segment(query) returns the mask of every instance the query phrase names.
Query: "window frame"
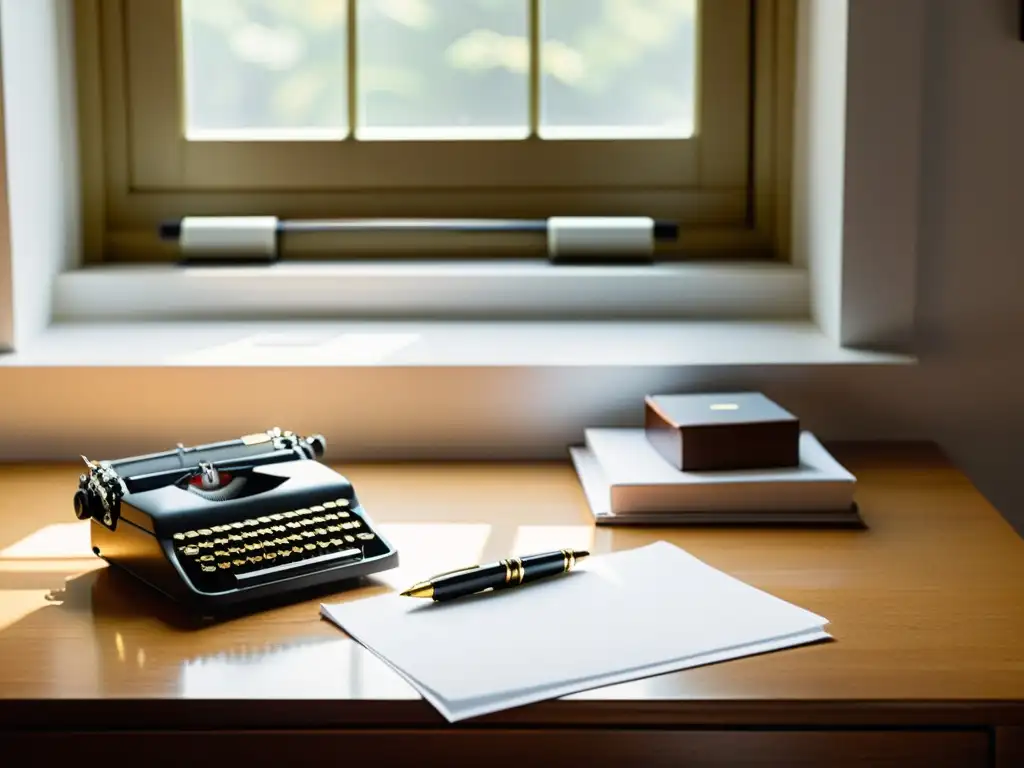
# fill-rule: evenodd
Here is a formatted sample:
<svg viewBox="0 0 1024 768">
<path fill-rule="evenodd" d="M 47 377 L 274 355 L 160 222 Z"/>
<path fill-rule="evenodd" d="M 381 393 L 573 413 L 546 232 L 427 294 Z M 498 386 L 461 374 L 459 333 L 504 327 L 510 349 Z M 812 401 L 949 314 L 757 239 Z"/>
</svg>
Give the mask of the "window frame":
<svg viewBox="0 0 1024 768">
<path fill-rule="evenodd" d="M 701 4 L 712 26 L 702 28 L 702 43 L 718 39 L 716 50 L 729 52 L 700 67 L 698 135 L 688 140 L 563 141 L 551 140 L 444 142 L 332 142 L 334 162 L 350 167 L 349 184 L 325 183 L 339 167 L 325 162 L 322 142 L 186 142 L 181 112 L 180 35 L 166 35 L 167 12 L 176 23 L 177 0 L 75 0 L 81 142 L 85 199 L 92 202 L 86 212 L 85 262 L 168 260 L 173 250 L 154 236 L 158 221 L 185 215 L 275 215 L 283 217 L 381 216 L 429 217 L 587 215 L 645 215 L 676 220 L 684 227 L 678 242 L 659 249 L 659 256 L 668 260 L 721 257 L 788 259 L 788 197 L 796 0 L 704 0 Z M 478 258 L 489 255 L 478 241 L 442 244 L 446 256 Z M 338 258 L 337 251 L 320 244 L 305 258 Z M 268 164 L 288 170 L 274 178 L 252 172 Z M 395 168 L 417 168 L 417 173 L 380 171 L 385 153 Z M 741 69 L 749 87 L 731 90 Z M 516 252 L 515 243 L 494 248 L 500 256 Z M 175 89 L 153 87 L 170 76 L 175 78 Z M 726 44 L 743 31 L 744 45 Z M 710 99 L 708 92 L 729 92 L 727 98 Z M 432 178 L 446 179 L 438 185 L 424 186 Z M 476 170 L 486 163 L 487 177 Z"/>
</svg>

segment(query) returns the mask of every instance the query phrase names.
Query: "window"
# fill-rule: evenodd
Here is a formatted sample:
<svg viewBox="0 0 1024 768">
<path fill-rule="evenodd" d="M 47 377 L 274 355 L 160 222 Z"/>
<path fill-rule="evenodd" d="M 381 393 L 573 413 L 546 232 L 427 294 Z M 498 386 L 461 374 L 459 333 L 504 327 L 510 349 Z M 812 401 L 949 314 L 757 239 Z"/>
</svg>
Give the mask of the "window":
<svg viewBox="0 0 1024 768">
<path fill-rule="evenodd" d="M 275 215 L 284 218 L 426 217 L 539 218 L 557 215 L 649 216 L 682 224 L 680 242 L 665 246 L 664 257 L 784 254 L 786 126 L 793 0 L 77 0 L 81 113 L 86 173 L 88 260 L 136 261 L 171 257 L 172 249 L 156 237 L 160 221 L 188 215 Z M 401 236 L 385 246 L 363 233 L 343 247 L 306 237 L 304 257 L 401 251 Z M 474 256 L 528 254 L 530 242 L 477 237 L 460 239 L 461 246 Z M 454 253 L 453 244 L 419 238 L 413 245 L 418 254 Z"/>
</svg>

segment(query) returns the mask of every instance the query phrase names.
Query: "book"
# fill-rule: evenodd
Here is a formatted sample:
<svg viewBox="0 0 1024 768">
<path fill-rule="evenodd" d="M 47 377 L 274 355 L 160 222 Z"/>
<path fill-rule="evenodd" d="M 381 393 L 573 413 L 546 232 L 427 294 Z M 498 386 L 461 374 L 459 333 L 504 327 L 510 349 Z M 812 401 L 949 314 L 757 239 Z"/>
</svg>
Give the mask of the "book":
<svg viewBox="0 0 1024 768">
<path fill-rule="evenodd" d="M 451 723 L 566 695 L 699 666 L 832 640 L 825 618 L 736 579 L 666 541 L 649 545 L 590 557 L 571 573 L 513 588 L 478 594 L 443 603 L 426 603 L 392 593 L 321 606 L 321 614 L 397 672 Z"/>
<path fill-rule="evenodd" d="M 584 446 L 570 446 L 570 454 L 595 521 L 600 524 L 699 524 L 718 523 L 741 524 L 862 524 L 854 496 L 857 479 L 836 460 L 811 432 L 803 431 L 800 436 L 800 463 L 797 467 L 719 471 L 684 472 L 675 468 L 649 443 L 643 429 L 586 429 Z"/>
</svg>

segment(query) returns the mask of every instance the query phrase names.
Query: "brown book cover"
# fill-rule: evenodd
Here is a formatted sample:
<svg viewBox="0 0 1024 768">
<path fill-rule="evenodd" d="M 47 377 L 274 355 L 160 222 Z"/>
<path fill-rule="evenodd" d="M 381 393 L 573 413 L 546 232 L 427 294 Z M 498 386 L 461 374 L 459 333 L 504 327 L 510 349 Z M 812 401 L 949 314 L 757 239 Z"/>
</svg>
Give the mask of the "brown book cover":
<svg viewBox="0 0 1024 768">
<path fill-rule="evenodd" d="M 799 465 L 800 420 L 759 392 L 714 394 L 652 395 L 645 398 L 645 433 L 652 446 L 671 464 L 682 471 L 712 471 L 788 467 Z"/>
</svg>

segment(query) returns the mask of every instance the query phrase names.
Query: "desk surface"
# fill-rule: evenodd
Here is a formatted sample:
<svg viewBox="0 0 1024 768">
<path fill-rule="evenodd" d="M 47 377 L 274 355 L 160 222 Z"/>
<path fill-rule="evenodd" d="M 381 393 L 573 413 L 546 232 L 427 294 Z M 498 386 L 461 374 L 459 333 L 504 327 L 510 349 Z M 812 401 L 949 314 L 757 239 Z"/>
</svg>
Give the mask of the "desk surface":
<svg viewBox="0 0 1024 768">
<path fill-rule="evenodd" d="M 573 546 L 603 553 L 666 538 L 728 573 L 828 618 L 835 642 L 773 653 L 593 691 L 483 718 L 489 724 L 544 725 L 889 724 L 1024 725 L 1024 543 L 963 476 L 929 446 L 846 446 L 835 453 L 860 479 L 858 498 L 868 530 L 720 529 L 595 529 L 569 464 L 362 465 L 340 468 L 354 483 L 369 513 L 401 551 L 402 566 L 353 591 L 326 595 L 324 601 L 349 600 L 404 587 L 425 575 L 459 564 L 500 558 L 510 553 Z M 70 500 L 80 471 L 74 466 L 0 467 L 0 720 L 11 726 L 108 724 L 202 726 L 214 718 L 223 727 L 378 725 L 429 727 L 446 724 L 402 679 L 317 614 L 320 598 L 205 628 L 190 627 L 172 606 L 134 582 L 111 573 L 88 549 L 87 524 L 74 521 Z"/>
</svg>

